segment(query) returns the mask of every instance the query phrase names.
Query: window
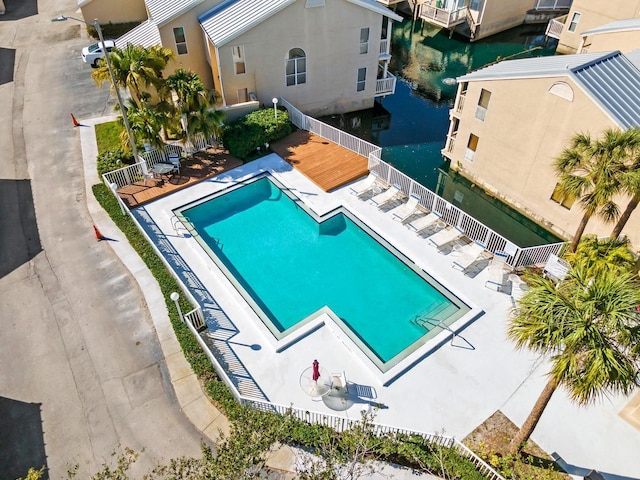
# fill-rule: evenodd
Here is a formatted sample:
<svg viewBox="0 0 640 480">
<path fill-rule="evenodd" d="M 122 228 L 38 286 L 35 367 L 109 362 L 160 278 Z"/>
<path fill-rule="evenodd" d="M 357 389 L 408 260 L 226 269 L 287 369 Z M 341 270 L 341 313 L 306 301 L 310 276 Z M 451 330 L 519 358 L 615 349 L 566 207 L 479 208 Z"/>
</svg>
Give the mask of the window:
<svg viewBox="0 0 640 480">
<path fill-rule="evenodd" d="M 581 13 L 577 12 L 574 12 L 574 13 L 569 24 L 568 31 L 571 32 L 575 32 L 576 29 L 581 17 Z"/>
<path fill-rule="evenodd" d="M 306 55 L 303 49 L 298 48 L 294 48 L 289 51 L 287 60 L 286 61 L 286 85 L 288 86 L 304 84 L 306 83 Z"/>
<path fill-rule="evenodd" d="M 237 90 L 238 103 L 242 103 L 250 101 L 249 100 L 248 89 L 246 88 L 242 88 Z"/>
<path fill-rule="evenodd" d="M 360 35 L 360 54 L 366 54 L 368 53 L 369 41 L 369 29 L 368 27 L 366 28 L 361 28 Z"/>
<path fill-rule="evenodd" d="M 557 183 L 551 196 L 551 200 L 559 204 L 565 208 L 570 209 L 575 201 L 575 197 L 572 195 L 565 195 L 560 192 L 560 185 L 561 184 Z"/>
<path fill-rule="evenodd" d="M 482 88 L 481 92 L 477 107 L 476 106 L 475 117 L 483 122 L 485 119 L 488 106 L 491 95 L 492 93 Z"/>
<path fill-rule="evenodd" d="M 246 73 L 246 67 L 244 57 L 244 47 L 241 45 L 232 47 L 232 53 L 234 66 L 234 70 L 236 75 L 241 75 Z"/>
<path fill-rule="evenodd" d="M 174 38 L 176 46 L 176 50 L 179 55 L 187 54 L 188 52 L 185 33 L 183 27 L 174 27 L 173 30 Z"/>
<path fill-rule="evenodd" d="M 360 68 L 358 69 L 357 80 L 357 89 L 356 87 L 357 92 L 363 91 L 365 90 L 366 82 L 366 68 Z"/>
<path fill-rule="evenodd" d="M 467 146 L 464 157 L 465 160 L 472 162 L 474 161 L 479 139 L 479 137 L 471 133 L 470 135 Z"/>
</svg>

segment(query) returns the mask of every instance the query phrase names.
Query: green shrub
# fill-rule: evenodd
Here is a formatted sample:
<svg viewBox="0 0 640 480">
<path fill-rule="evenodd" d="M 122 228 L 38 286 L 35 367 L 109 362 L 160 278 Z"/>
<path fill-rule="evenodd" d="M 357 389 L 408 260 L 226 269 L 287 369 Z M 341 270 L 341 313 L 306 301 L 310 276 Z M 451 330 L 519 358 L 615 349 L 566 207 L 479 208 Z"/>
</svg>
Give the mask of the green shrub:
<svg viewBox="0 0 640 480">
<path fill-rule="evenodd" d="M 98 148 L 98 153 L 101 154 L 109 150 L 115 150 L 121 147 L 120 136 L 123 130 L 123 127 L 120 120 L 116 120 L 108 122 L 95 125 L 96 140 Z"/>
<path fill-rule="evenodd" d="M 113 150 L 109 150 L 97 156 L 97 168 L 99 176 L 103 174 L 123 167 L 133 162 L 133 158 L 131 154 L 125 152 L 120 148 Z"/>
<path fill-rule="evenodd" d="M 130 31 L 141 23 L 140 21 L 131 22 L 115 23 L 110 22 L 106 24 L 100 24 L 104 39 L 114 39 L 119 37 Z M 89 36 L 97 40 L 98 40 L 98 36 L 97 31 L 94 26 L 87 26 L 87 32 Z"/>
<path fill-rule="evenodd" d="M 278 116 L 275 120 L 274 110 L 269 108 L 255 111 L 236 121 L 226 126 L 223 130 L 222 136 L 224 145 L 234 157 L 245 160 L 249 157 L 251 153 L 269 143 L 280 139 L 288 135 L 294 130 L 289 118 L 287 110 L 278 110 Z"/>
</svg>

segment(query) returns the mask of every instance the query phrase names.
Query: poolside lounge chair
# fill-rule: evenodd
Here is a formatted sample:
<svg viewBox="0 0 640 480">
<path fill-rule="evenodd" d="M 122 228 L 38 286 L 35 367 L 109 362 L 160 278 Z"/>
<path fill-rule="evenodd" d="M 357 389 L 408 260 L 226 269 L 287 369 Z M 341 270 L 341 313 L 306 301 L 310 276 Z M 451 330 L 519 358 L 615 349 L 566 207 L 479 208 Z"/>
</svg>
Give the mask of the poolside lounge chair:
<svg viewBox="0 0 640 480">
<path fill-rule="evenodd" d="M 505 275 L 507 272 L 506 268 L 507 266 L 506 261 L 508 257 L 508 254 L 504 252 L 496 252 L 493 257 L 487 269 L 487 279 L 485 282 L 485 287 L 500 291 L 503 289 L 505 282 Z"/>
<path fill-rule="evenodd" d="M 440 248 L 445 245 L 449 243 L 462 237 L 464 233 L 463 231 L 456 227 L 454 228 L 445 228 L 439 231 L 427 239 L 430 245 Z"/>
<path fill-rule="evenodd" d="M 417 211 L 420 199 L 420 196 L 411 194 L 407 202 L 392 210 L 392 218 L 397 221 L 403 223 Z"/>
<path fill-rule="evenodd" d="M 370 192 L 373 192 L 378 186 L 379 179 L 378 174 L 374 171 L 370 171 L 369 175 L 363 180 L 356 185 L 349 187 L 350 193 L 357 196 L 357 197 L 361 197 Z"/>
<path fill-rule="evenodd" d="M 417 234 L 421 233 L 439 221 L 441 217 L 437 212 L 431 212 L 426 215 L 414 220 L 406 225 L 408 228 L 413 231 Z"/>
<path fill-rule="evenodd" d="M 567 275 L 569 271 L 570 266 L 567 262 L 561 259 L 555 254 L 550 254 L 548 259 L 543 270 L 544 275 L 552 280 L 556 283 L 561 282 Z"/>
<path fill-rule="evenodd" d="M 400 189 L 399 185 L 395 184 L 388 189 L 383 192 L 376 195 L 369 200 L 380 209 L 389 203 L 397 199 L 402 193 Z"/>
<path fill-rule="evenodd" d="M 464 246 L 459 250 L 460 254 L 460 257 L 452 261 L 452 268 L 461 270 L 462 272 L 466 272 L 466 270 L 482 256 L 485 250 L 485 245 L 479 242 L 474 242 Z"/>
<path fill-rule="evenodd" d="M 171 173 L 177 172 L 179 176 L 180 174 L 180 159 L 178 154 L 169 154 L 168 157 L 169 162 L 174 168 Z"/>
</svg>

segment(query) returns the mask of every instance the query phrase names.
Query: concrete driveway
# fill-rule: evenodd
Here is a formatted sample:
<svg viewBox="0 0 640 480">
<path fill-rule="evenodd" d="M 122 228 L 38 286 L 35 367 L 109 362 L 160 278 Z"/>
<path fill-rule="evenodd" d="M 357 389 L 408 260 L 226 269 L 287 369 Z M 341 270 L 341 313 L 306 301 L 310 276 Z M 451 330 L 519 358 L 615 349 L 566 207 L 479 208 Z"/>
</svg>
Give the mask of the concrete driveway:
<svg viewBox="0 0 640 480">
<path fill-rule="evenodd" d="M 3 479 L 24 476 L 28 467 L 48 466 L 51 478 L 64 478 L 69 464 L 79 463 L 82 474 L 92 473 L 120 446 L 144 451 L 134 471 L 144 471 L 162 459 L 198 454 L 201 435 L 185 418 L 177 404 L 152 323 L 137 285 L 112 251 L 108 242 L 96 242 L 87 208 L 78 129 L 73 128 L 70 113 L 80 119 L 112 113 L 107 89 L 98 90 L 90 77 L 91 69 L 80 61 L 80 49 L 89 42 L 83 27 L 75 22 L 51 23 L 50 19 L 61 13 L 78 16 L 76 0 L 39 0 L 37 15 L 12 17 L 10 11 L 16 0 L 6 2 L 8 12 L 0 23 L 0 49 L 15 50 L 2 56 L 14 62 L 0 62 L 0 131 L 0 401 L 0 470 Z"/>
</svg>

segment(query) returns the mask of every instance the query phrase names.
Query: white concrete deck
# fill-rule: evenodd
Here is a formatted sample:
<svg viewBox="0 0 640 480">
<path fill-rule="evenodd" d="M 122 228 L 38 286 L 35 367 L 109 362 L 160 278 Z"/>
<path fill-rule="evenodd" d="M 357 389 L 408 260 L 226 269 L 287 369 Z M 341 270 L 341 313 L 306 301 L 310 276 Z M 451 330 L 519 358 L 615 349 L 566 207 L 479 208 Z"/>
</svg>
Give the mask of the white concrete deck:
<svg viewBox="0 0 640 480">
<path fill-rule="evenodd" d="M 440 432 L 461 439 L 498 409 L 518 425 L 523 422 L 544 386 L 547 366 L 528 351 L 516 352 L 505 334 L 509 309 L 513 306 L 511 296 L 484 288 L 486 269 L 475 278 L 470 278 L 450 267 L 453 257 L 441 254 L 433 247 L 374 206 L 349 194 L 348 186 L 327 194 L 275 155 L 270 155 L 242 167 L 160 199 L 143 207 L 166 234 L 170 242 L 197 275 L 240 332 L 232 339 L 231 346 L 271 402 L 317 412 L 359 418 L 361 410 L 374 402 L 384 404 L 375 421 L 379 423 L 426 432 Z M 278 354 L 273 347 L 273 339 L 252 310 L 193 239 L 176 235 L 170 220 L 172 210 L 228 186 L 233 182 L 253 176 L 259 172 L 269 172 L 320 215 L 342 204 L 458 296 L 482 309 L 484 313 L 460 333 L 472 347 L 459 338 L 443 344 L 388 386 L 383 386 L 378 375 L 350 349 L 325 325 Z M 531 438 L 549 453 L 555 453 L 578 474 L 594 469 L 621 477 L 640 478 L 640 464 L 637 460 L 640 449 L 640 432 L 617 415 L 629 399 L 612 398 L 597 406 L 582 408 L 573 405 L 562 391 L 557 391 Z M 314 358 L 329 372 L 345 371 L 349 382 L 371 389 L 373 399 L 363 395 L 343 411 L 329 399 L 314 401 L 302 391 L 299 382 L 300 373 L 310 366 Z M 362 272 L 362 281 L 375 282 L 376 271 L 373 265 L 370 271 Z M 262 346 L 258 351 L 248 347 L 253 343 Z M 293 282 L 283 288 L 296 288 Z"/>
</svg>

